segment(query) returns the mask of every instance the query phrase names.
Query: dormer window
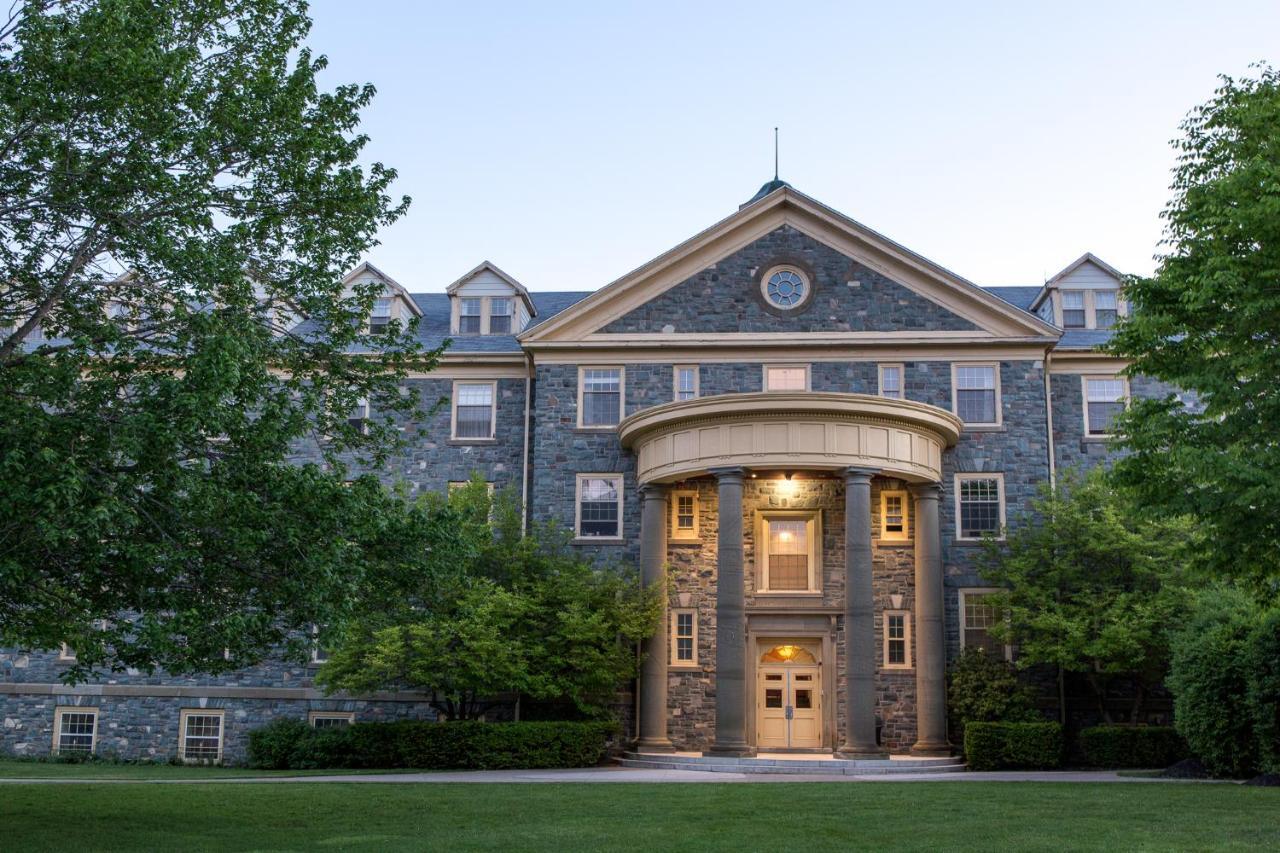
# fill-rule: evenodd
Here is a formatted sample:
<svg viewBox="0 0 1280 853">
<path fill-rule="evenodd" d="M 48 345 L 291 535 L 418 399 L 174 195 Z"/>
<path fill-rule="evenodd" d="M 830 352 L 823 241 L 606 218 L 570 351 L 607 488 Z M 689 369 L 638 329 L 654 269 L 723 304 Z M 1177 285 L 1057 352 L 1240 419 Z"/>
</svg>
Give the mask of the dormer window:
<svg viewBox="0 0 1280 853">
<path fill-rule="evenodd" d="M 510 334 L 512 327 L 512 302 L 511 298 L 492 297 L 490 301 L 489 334 Z"/>
<path fill-rule="evenodd" d="M 1115 324 L 1118 316 L 1117 295 L 1115 291 L 1098 290 L 1094 292 L 1095 314 L 1096 328 L 1101 329 L 1111 329 Z"/>
<path fill-rule="evenodd" d="M 460 298 L 459 303 L 459 326 L 458 330 L 460 334 L 477 334 L 481 333 L 482 302 L 481 298 Z"/>
<path fill-rule="evenodd" d="M 371 333 L 377 334 L 385 332 L 392 319 L 393 313 L 393 298 L 383 297 L 375 300 L 370 318 L 369 328 Z"/>
<path fill-rule="evenodd" d="M 1063 327 L 1069 329 L 1082 329 L 1086 327 L 1085 295 L 1083 291 L 1075 290 L 1062 290 L 1061 294 L 1062 300 L 1062 313 Z"/>
</svg>

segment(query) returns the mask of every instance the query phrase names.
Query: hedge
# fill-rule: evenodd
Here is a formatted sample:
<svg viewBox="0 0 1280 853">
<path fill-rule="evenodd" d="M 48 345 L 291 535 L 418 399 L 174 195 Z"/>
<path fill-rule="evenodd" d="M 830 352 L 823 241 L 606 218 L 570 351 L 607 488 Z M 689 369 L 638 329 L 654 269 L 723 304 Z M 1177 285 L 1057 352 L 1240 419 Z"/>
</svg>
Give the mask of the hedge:
<svg viewBox="0 0 1280 853">
<path fill-rule="evenodd" d="M 316 730 L 301 720 L 285 718 L 249 733 L 249 760 L 252 767 L 278 769 L 369 768 L 466 769 L 520 769 L 581 767 L 597 765 L 605 755 L 607 740 L 619 730 L 616 722 L 531 722 L 507 723 L 402 721 L 382 723 L 362 723 Z"/>
<path fill-rule="evenodd" d="M 1157 726 L 1097 726 L 1080 731 L 1079 742 L 1085 763 L 1090 766 L 1104 768 L 1164 768 L 1190 756 L 1186 743 L 1174 728 Z"/>
<path fill-rule="evenodd" d="M 990 722 L 971 722 L 965 726 L 964 748 L 968 765 L 971 770 L 980 771 L 1003 769 L 1055 769 L 1063 764 L 1064 742 L 1062 725 L 1056 722 L 1014 723 Z"/>
</svg>

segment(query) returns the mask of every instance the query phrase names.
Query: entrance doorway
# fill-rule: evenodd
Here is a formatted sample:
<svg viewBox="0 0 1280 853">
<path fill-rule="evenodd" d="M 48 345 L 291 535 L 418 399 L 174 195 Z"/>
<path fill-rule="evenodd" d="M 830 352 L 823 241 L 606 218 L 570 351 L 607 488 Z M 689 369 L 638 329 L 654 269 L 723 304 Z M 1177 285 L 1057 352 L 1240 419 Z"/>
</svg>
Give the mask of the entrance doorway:
<svg viewBox="0 0 1280 853">
<path fill-rule="evenodd" d="M 820 666 L 813 652 L 804 646 L 787 644 L 773 647 L 763 653 L 759 659 L 756 682 L 757 688 L 757 748 L 761 750 L 794 749 L 814 749 L 822 747 L 822 687 Z"/>
</svg>

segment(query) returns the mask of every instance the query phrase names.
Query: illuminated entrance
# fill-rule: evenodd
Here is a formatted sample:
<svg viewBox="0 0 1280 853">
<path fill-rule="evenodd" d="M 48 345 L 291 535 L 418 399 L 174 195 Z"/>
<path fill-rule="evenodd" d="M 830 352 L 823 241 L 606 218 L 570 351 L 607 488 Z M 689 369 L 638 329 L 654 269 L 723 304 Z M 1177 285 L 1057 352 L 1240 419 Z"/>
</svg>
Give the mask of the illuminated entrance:
<svg viewBox="0 0 1280 853">
<path fill-rule="evenodd" d="M 811 749 L 822 747 L 821 675 L 819 662 L 812 647 L 806 644 L 779 644 L 765 651 L 758 660 L 757 680 L 757 748 L 762 751 L 773 749 Z"/>
</svg>

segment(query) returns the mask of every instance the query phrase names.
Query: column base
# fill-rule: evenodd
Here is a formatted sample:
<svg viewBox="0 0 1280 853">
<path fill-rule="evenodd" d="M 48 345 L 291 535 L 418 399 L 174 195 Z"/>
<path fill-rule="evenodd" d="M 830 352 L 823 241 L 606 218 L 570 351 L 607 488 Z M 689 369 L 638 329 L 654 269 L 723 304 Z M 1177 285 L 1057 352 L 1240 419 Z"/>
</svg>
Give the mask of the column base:
<svg viewBox="0 0 1280 853">
<path fill-rule="evenodd" d="M 746 744 L 727 744 L 723 745 L 713 744 L 702 754 L 712 756 L 735 757 L 750 757 L 755 756 L 757 752 L 756 748 Z"/>
<path fill-rule="evenodd" d="M 909 751 L 912 756 L 925 757 L 948 757 L 953 756 L 954 752 L 952 745 L 946 742 L 927 742 L 921 741 L 913 745 Z"/>
<path fill-rule="evenodd" d="M 642 737 L 637 739 L 634 745 L 634 751 L 648 753 L 673 753 L 677 750 L 668 738 L 650 738 Z"/>
<path fill-rule="evenodd" d="M 888 752 L 877 746 L 850 745 L 842 746 L 834 752 L 835 757 L 844 760 L 865 760 L 888 759 Z"/>
</svg>

